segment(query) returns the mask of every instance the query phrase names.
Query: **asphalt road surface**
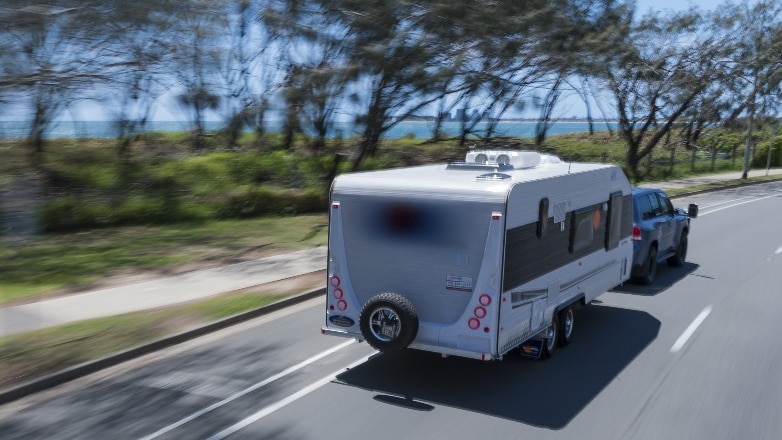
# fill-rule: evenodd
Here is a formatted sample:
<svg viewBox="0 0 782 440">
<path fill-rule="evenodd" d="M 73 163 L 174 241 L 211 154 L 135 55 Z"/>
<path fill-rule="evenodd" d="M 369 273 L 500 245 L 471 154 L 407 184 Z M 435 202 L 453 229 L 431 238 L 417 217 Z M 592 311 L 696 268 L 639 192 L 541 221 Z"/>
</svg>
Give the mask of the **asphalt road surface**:
<svg viewBox="0 0 782 440">
<path fill-rule="evenodd" d="M 678 207 L 693 202 L 700 204 L 700 218 L 693 220 L 688 261 L 681 269 L 662 266 L 652 286 L 623 285 L 577 312 L 574 341 L 547 361 L 522 360 L 511 354 L 500 362 L 482 362 L 413 351 L 393 357 L 378 355 L 368 345 L 318 334 L 325 315 L 321 298 L 16 402 L 0 408 L 0 438 L 7 439 L 208 439 L 550 439 L 782 439 L 782 277 L 782 183 L 771 183 L 674 200 Z"/>
</svg>

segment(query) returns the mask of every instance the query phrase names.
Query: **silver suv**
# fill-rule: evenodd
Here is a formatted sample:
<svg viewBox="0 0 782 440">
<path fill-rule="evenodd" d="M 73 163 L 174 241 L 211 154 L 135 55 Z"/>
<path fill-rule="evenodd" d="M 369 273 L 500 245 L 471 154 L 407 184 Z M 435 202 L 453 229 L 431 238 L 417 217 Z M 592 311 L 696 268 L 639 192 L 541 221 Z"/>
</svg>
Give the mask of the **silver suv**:
<svg viewBox="0 0 782 440">
<path fill-rule="evenodd" d="M 690 204 L 687 212 L 674 208 L 668 196 L 662 190 L 646 188 L 633 188 L 632 192 L 633 200 L 633 258 L 632 275 L 635 280 L 643 284 L 649 284 L 653 282 L 656 276 L 658 263 L 666 259 L 669 266 L 679 267 L 685 262 L 688 245 L 688 236 L 690 228 L 690 219 L 698 216 L 698 205 Z"/>
</svg>

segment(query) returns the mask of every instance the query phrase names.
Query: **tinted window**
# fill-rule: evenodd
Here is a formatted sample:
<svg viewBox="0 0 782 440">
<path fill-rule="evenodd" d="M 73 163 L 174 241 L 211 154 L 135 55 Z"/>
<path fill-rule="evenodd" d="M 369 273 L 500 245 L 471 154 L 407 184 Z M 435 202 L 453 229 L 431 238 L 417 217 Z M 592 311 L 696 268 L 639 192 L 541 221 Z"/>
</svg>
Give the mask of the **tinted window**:
<svg viewBox="0 0 782 440">
<path fill-rule="evenodd" d="M 605 244 L 606 251 L 616 248 L 618 246 L 621 236 L 621 224 L 623 197 L 621 192 L 617 192 L 612 194 L 609 200 L 607 217 L 608 225 L 606 233 Z"/>
<path fill-rule="evenodd" d="M 656 217 L 662 215 L 662 208 L 657 198 L 654 193 L 646 195 L 651 205 L 651 214 L 650 218 L 652 217 Z"/>
<path fill-rule="evenodd" d="M 666 214 L 671 215 L 673 214 L 674 209 L 668 197 L 660 193 L 656 193 L 662 212 Z"/>
<path fill-rule="evenodd" d="M 539 210 L 537 226 L 537 238 L 544 238 L 546 234 L 548 224 L 548 220 L 549 202 L 548 198 L 542 198 L 539 204 Z"/>
<path fill-rule="evenodd" d="M 635 201 L 637 205 L 638 212 L 642 220 L 646 220 L 652 217 L 652 210 L 651 205 L 649 201 L 648 195 L 644 194 L 645 195 L 638 196 Z"/>
<path fill-rule="evenodd" d="M 572 220 L 569 251 L 572 253 L 577 252 L 583 249 L 590 248 L 598 237 L 596 233 L 600 228 L 602 220 L 601 210 L 597 207 L 591 207 L 572 212 Z"/>
</svg>

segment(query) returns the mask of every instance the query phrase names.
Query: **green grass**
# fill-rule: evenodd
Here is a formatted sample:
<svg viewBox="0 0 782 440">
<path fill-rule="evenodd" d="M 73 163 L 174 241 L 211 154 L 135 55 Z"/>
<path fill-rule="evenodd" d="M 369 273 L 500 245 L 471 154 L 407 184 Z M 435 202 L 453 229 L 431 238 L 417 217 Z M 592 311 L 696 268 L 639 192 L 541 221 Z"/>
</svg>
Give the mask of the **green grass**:
<svg viewBox="0 0 782 440">
<path fill-rule="evenodd" d="M 274 302 L 287 295 L 272 295 L 261 292 L 227 294 L 202 301 L 161 310 L 139 312 L 89 320 L 0 338 L 0 388 L 6 388 L 76 365 L 112 354 L 242 312 L 260 307 Z"/>
<path fill-rule="evenodd" d="M 137 226 L 119 227 L 64 234 L 47 234 L 21 245 L 0 244 L 0 271 L 3 275 L 0 285 L 0 304 L 65 287 L 87 287 L 105 277 L 143 271 L 163 271 L 174 266 L 204 261 L 225 262 L 248 253 L 272 254 L 318 246 L 326 244 L 327 215 L 305 215 L 290 217 L 271 217 L 241 220 L 211 221 L 198 224 L 180 224 L 157 226 Z"/>
</svg>

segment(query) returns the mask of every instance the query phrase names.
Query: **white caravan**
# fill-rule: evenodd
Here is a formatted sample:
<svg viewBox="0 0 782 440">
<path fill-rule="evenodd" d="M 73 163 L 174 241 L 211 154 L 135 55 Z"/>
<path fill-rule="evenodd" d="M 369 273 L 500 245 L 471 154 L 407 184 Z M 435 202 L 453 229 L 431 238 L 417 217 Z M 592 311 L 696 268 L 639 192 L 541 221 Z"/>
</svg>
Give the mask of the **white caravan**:
<svg viewBox="0 0 782 440">
<path fill-rule="evenodd" d="M 566 345 L 573 336 L 575 306 L 586 304 L 629 278 L 632 260 L 632 189 L 622 170 L 615 165 L 562 162 L 559 158 L 534 152 L 485 150 L 468 152 L 465 162 L 348 174 L 336 178 L 331 189 L 328 256 L 328 296 L 324 334 L 356 338 L 385 353 L 411 348 L 484 360 L 500 359 L 517 346 L 529 357 L 546 357 L 556 345 Z"/>
</svg>

